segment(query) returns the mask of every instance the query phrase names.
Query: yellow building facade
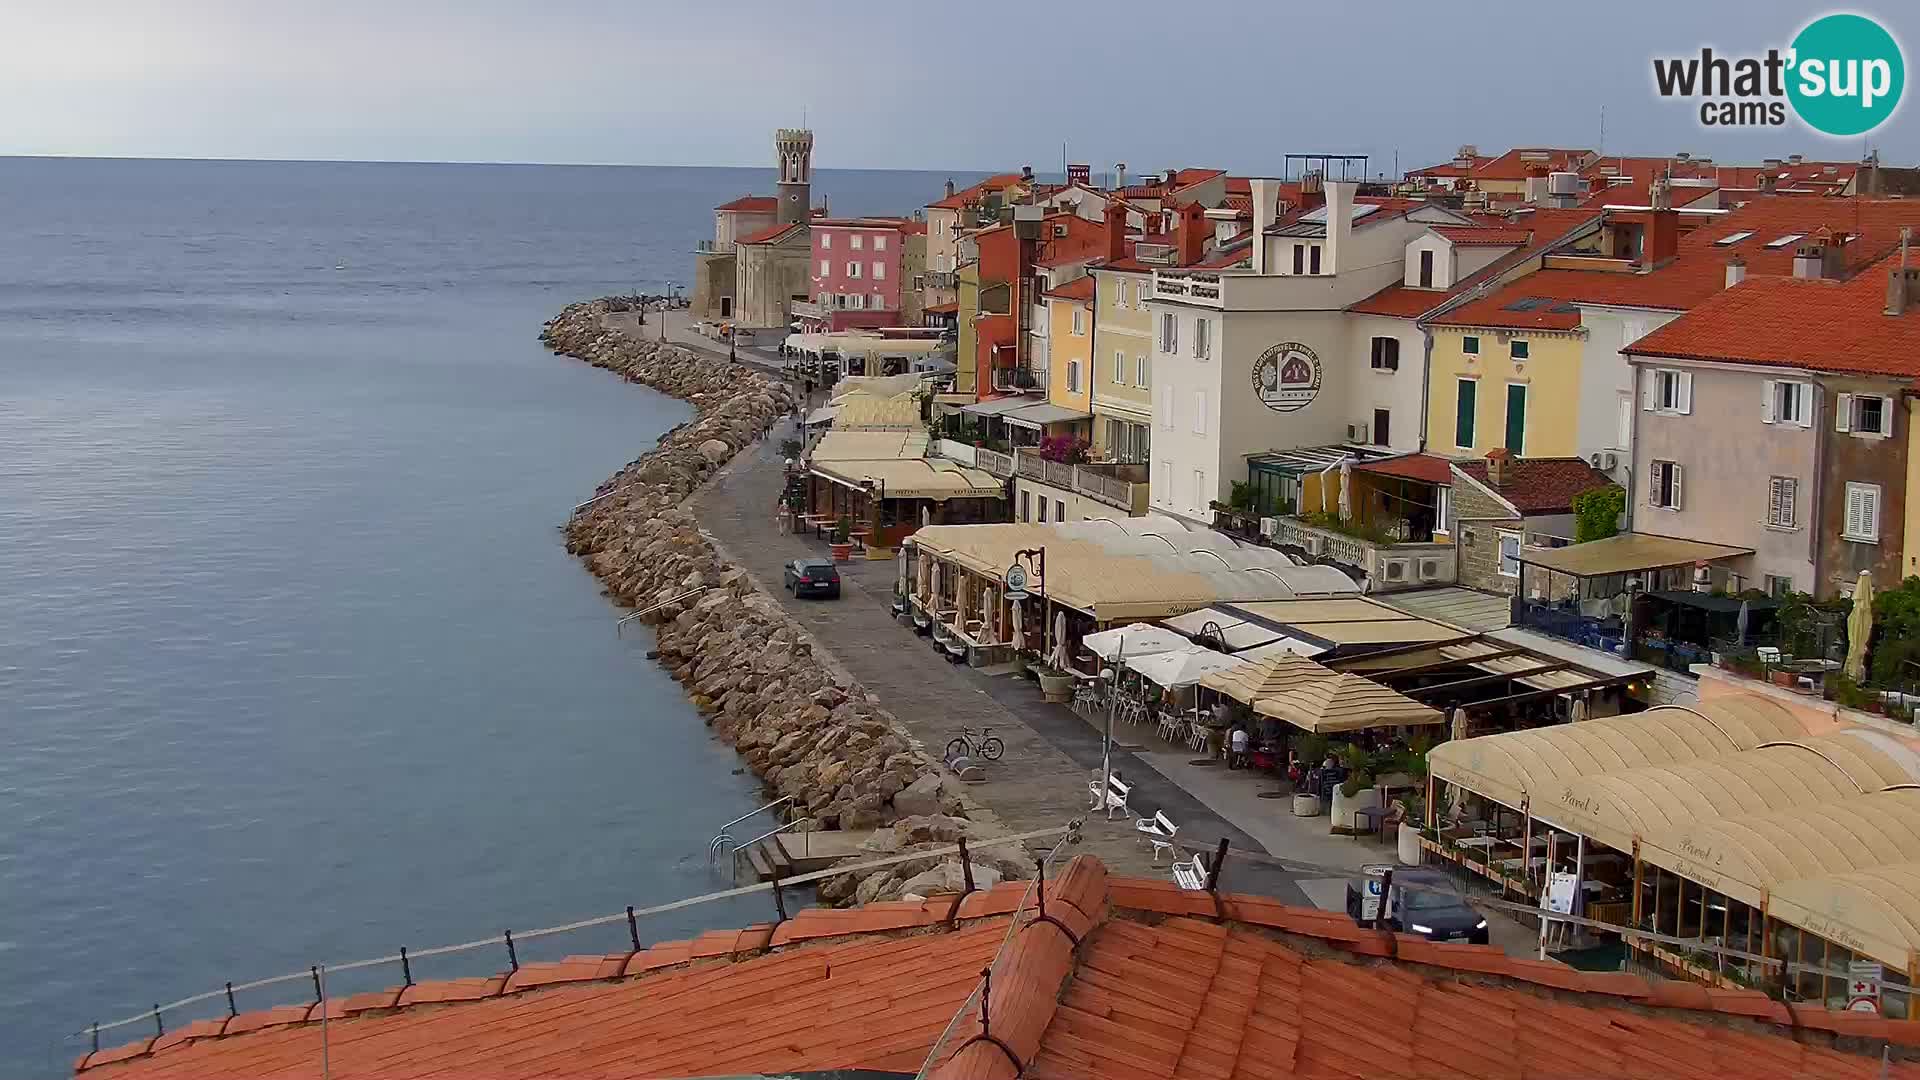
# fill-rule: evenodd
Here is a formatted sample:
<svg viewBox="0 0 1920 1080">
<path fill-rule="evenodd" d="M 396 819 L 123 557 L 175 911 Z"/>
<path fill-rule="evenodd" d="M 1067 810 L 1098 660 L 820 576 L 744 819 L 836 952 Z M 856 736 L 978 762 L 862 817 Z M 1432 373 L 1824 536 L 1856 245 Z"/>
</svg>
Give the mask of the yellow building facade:
<svg viewBox="0 0 1920 1080">
<path fill-rule="evenodd" d="M 1047 300 L 1049 355 L 1047 400 L 1052 404 L 1082 412 L 1091 412 L 1090 362 L 1096 322 L 1092 302 L 1049 296 Z"/>
<path fill-rule="evenodd" d="M 1438 325 L 1430 328 L 1433 336 L 1428 389 L 1427 444 L 1430 452 L 1462 458 L 1482 457 L 1490 450 L 1504 447 L 1518 457 L 1563 457 L 1578 454 L 1579 410 L 1584 335 L 1578 331 L 1516 330 L 1464 325 Z"/>
<path fill-rule="evenodd" d="M 977 388 L 976 355 L 976 317 L 980 311 L 978 261 L 971 261 L 961 265 L 957 272 L 957 343 L 954 391 L 961 393 L 975 393 Z"/>
<path fill-rule="evenodd" d="M 1096 454 L 1108 460 L 1146 462 L 1153 415 L 1152 356 L 1152 319 L 1144 304 L 1151 287 L 1151 272 L 1094 268 L 1091 275 L 1095 278 L 1094 329 L 1090 350 L 1093 426 L 1093 444 Z"/>
</svg>

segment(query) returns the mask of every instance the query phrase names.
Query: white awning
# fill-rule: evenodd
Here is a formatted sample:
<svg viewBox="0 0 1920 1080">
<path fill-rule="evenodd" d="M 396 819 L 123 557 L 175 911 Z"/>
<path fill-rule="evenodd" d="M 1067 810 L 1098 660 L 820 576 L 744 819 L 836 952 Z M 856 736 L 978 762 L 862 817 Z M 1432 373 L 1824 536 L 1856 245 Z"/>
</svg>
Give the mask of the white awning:
<svg viewBox="0 0 1920 1080">
<path fill-rule="evenodd" d="M 1091 414 L 1048 403 L 1039 403 L 1007 412 L 1001 415 L 1007 422 L 1036 430 L 1048 424 L 1090 419 Z"/>
<path fill-rule="evenodd" d="M 1033 404 L 1032 399 L 1017 395 L 990 399 L 965 406 L 960 410 L 964 413 L 983 416 L 998 416 Z"/>
</svg>

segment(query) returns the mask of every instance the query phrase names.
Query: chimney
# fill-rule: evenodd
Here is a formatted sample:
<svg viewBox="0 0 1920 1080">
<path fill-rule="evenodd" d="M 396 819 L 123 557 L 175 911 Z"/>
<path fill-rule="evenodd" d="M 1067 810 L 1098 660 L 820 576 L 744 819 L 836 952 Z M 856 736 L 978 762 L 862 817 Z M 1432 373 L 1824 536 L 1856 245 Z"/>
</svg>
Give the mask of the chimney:
<svg viewBox="0 0 1920 1080">
<path fill-rule="evenodd" d="M 1115 177 L 1114 182 L 1115 190 L 1123 189 L 1126 185 L 1127 165 L 1123 162 L 1115 163 L 1114 170 Z"/>
<path fill-rule="evenodd" d="M 1117 198 L 1108 200 L 1105 208 L 1104 219 L 1106 234 L 1106 260 L 1117 261 L 1124 258 L 1127 220 L 1127 207 Z"/>
<path fill-rule="evenodd" d="M 1804 155 L 1796 153 L 1788 156 L 1787 162 L 1792 165 L 1801 165 L 1804 161 Z"/>
<path fill-rule="evenodd" d="M 1796 248 L 1793 263 L 1793 276 L 1797 278 L 1818 280 L 1822 277 L 1825 260 L 1825 248 L 1818 244 L 1806 244 Z"/>
<path fill-rule="evenodd" d="M 1774 157 L 1764 159 L 1762 168 L 1767 171 L 1777 173 L 1783 165 L 1782 159 Z"/>
<path fill-rule="evenodd" d="M 1904 314 L 1913 289 L 1913 279 L 1908 269 L 1908 254 L 1911 237 L 1911 227 L 1901 227 L 1900 259 L 1898 267 L 1890 273 L 1887 291 L 1887 299 L 1884 314 L 1897 317 Z"/>
<path fill-rule="evenodd" d="M 1208 230 L 1204 208 L 1196 201 L 1187 203 L 1178 210 L 1179 232 L 1177 243 L 1177 265 L 1190 266 L 1200 261 L 1204 253 L 1204 245 Z"/>
<path fill-rule="evenodd" d="M 1488 482 L 1496 489 L 1503 488 L 1510 477 L 1511 457 L 1510 451 L 1502 447 L 1488 451 L 1486 457 Z"/>
<path fill-rule="evenodd" d="M 1022 180 L 1031 184 L 1034 178 L 1034 173 L 1031 165 L 1024 165 L 1022 168 Z"/>
<path fill-rule="evenodd" d="M 1254 274 L 1268 274 L 1266 229 L 1276 221 L 1276 209 L 1279 190 L 1279 181 L 1269 178 L 1253 178 L 1249 182 L 1253 213 L 1253 236 L 1252 257 Z"/>
<path fill-rule="evenodd" d="M 956 190 L 954 181 L 949 177 L 945 182 L 944 189 L 945 197 L 951 199 L 954 195 Z"/>
<path fill-rule="evenodd" d="M 1089 164 L 1074 164 L 1067 167 L 1067 180 L 1069 184 L 1076 184 L 1087 187 L 1090 183 L 1091 168 Z"/>
<path fill-rule="evenodd" d="M 1358 184 L 1345 180 L 1326 183 L 1326 257 L 1323 269 L 1326 274 L 1338 274 L 1342 269 L 1341 252 L 1350 245 L 1354 200 Z"/>
<path fill-rule="evenodd" d="M 1177 185 L 1178 168 L 1168 168 L 1165 174 L 1165 183 L 1167 187 L 1171 189 Z"/>
<path fill-rule="evenodd" d="M 1745 280 L 1747 272 L 1744 257 L 1736 253 L 1730 259 L 1726 267 L 1725 282 L 1727 288 L 1731 289 Z"/>
<path fill-rule="evenodd" d="M 1777 180 L 1775 172 L 1768 171 L 1761 174 L 1757 177 L 1756 184 L 1757 191 L 1764 194 L 1770 194 L 1775 191 Z"/>
<path fill-rule="evenodd" d="M 1641 264 L 1648 269 L 1659 266 L 1676 257 L 1679 235 L 1678 212 L 1672 209 L 1669 183 L 1664 179 L 1655 179 L 1650 186 L 1650 206 L 1643 241 Z"/>
</svg>

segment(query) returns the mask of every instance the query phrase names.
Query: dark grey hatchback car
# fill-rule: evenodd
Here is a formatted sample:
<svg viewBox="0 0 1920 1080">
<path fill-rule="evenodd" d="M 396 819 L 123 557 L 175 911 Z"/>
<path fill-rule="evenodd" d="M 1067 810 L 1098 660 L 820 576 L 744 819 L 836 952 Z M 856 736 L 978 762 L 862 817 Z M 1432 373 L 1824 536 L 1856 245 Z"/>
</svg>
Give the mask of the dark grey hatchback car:
<svg viewBox="0 0 1920 1080">
<path fill-rule="evenodd" d="M 840 594 L 840 577 L 832 562 L 824 559 L 804 559 L 789 562 L 784 566 L 783 586 L 796 597 L 811 596 L 831 598 L 838 598 Z"/>
</svg>

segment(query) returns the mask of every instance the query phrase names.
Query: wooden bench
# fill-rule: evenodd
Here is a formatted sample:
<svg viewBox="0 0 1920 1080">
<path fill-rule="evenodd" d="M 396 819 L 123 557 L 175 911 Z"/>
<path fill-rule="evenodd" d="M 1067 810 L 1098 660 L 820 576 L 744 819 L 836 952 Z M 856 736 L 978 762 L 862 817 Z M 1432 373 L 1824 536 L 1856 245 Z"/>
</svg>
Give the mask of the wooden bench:
<svg viewBox="0 0 1920 1080">
<path fill-rule="evenodd" d="M 1174 839 L 1179 829 L 1160 809 L 1153 817 L 1137 819 L 1135 827 L 1139 840 L 1150 843 L 1152 847 L 1151 864 L 1156 865 L 1163 851 L 1172 859 L 1174 851 Z"/>
<path fill-rule="evenodd" d="M 1095 808 L 1104 808 L 1107 818 L 1111 819 L 1116 809 L 1131 817 L 1128 799 L 1133 785 L 1124 782 L 1118 772 L 1110 773 L 1106 786 L 1103 792 L 1101 779 L 1095 778 L 1089 782 L 1090 795 Z"/>
<path fill-rule="evenodd" d="M 1172 868 L 1173 881 L 1183 890 L 1196 891 L 1205 891 L 1209 872 L 1202 855 L 1197 852 L 1190 861 L 1177 861 Z"/>
</svg>

